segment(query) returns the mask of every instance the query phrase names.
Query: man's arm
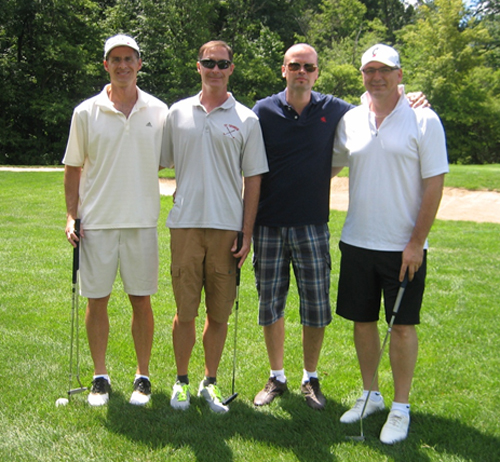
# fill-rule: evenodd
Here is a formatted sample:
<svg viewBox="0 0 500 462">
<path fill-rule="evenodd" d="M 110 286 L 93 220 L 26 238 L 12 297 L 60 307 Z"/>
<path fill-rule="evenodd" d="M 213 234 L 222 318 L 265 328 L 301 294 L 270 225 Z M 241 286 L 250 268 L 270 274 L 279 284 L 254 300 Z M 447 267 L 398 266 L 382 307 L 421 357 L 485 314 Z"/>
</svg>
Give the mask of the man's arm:
<svg viewBox="0 0 500 462">
<path fill-rule="evenodd" d="M 260 194 L 262 175 L 254 175 L 256 176 L 244 177 L 244 187 L 243 200 L 244 204 L 243 225 L 242 229 L 243 233 L 243 243 L 240 252 L 233 254 L 237 258 L 241 258 L 239 266 L 241 268 L 250 250 L 252 234 L 257 213 Z M 236 239 L 231 250 L 234 253 L 237 247 L 237 242 Z"/>
<path fill-rule="evenodd" d="M 331 178 L 335 177 L 336 176 L 342 171 L 343 167 L 332 167 L 331 172 Z"/>
<path fill-rule="evenodd" d="M 81 167 L 74 167 L 66 165 L 65 167 L 64 180 L 64 186 L 67 214 L 66 235 L 68 240 L 75 248 L 79 238 L 75 232 L 75 221 L 77 217 L 79 198 L 79 189 L 81 173 Z M 83 228 L 80 233 L 83 237 Z"/>
<path fill-rule="evenodd" d="M 414 274 L 421 267 L 423 260 L 423 251 L 424 245 L 433 223 L 439 207 L 442 196 L 444 181 L 444 174 L 424 179 L 423 184 L 424 189 L 422 201 L 416 223 L 409 241 L 403 252 L 401 269 L 399 278 L 402 282 L 407 269 L 409 273 L 409 281 L 413 280 Z"/>
</svg>

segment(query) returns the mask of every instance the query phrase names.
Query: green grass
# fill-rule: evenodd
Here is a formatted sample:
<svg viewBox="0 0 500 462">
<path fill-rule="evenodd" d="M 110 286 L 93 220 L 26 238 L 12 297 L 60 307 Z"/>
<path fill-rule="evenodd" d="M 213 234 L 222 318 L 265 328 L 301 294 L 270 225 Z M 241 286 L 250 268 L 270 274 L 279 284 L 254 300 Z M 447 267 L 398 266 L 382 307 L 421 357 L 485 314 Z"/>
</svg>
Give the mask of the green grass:
<svg viewBox="0 0 500 462">
<path fill-rule="evenodd" d="M 490 164 L 488 165 L 449 165 L 450 171 L 445 177 L 445 187 L 464 188 L 470 190 L 481 190 L 500 191 L 500 164 Z M 348 177 L 348 169 L 344 168 L 339 175 L 339 177 Z"/>
<path fill-rule="evenodd" d="M 450 165 L 450 173 L 445 178 L 445 186 L 452 187 L 459 187 L 472 190 L 491 190 L 500 191 L 500 164 L 490 164 L 488 165 Z"/>
<path fill-rule="evenodd" d="M 109 405 L 101 410 L 88 408 L 85 395 L 75 395 L 67 407 L 55 408 L 55 399 L 65 396 L 67 390 L 71 299 L 71 249 L 64 236 L 65 215 L 62 173 L 0 172 L 0 355 L 1 365 L 0 422 L 3 432 L 0 442 L 0 461 L 218 461 L 392 461 L 403 462 L 436 461 L 492 462 L 500 460 L 499 381 L 500 333 L 498 327 L 500 273 L 500 225 L 437 221 L 432 231 L 428 278 L 420 334 L 420 352 L 412 393 L 412 423 L 408 440 L 391 448 L 381 444 L 377 438 L 386 414 L 370 416 L 365 423 L 366 443 L 347 442 L 345 436 L 359 434 L 359 425 L 340 425 L 338 418 L 354 401 L 360 390 L 359 373 L 353 345 L 351 323 L 336 317 L 327 331 L 319 369 L 328 403 L 325 412 L 313 412 L 305 404 L 299 390 L 302 369 L 298 298 L 292 284 L 288 303 L 285 365 L 291 392 L 265 409 L 254 409 L 252 399 L 266 381 L 269 369 L 261 330 L 257 325 L 257 298 L 250 262 L 243 269 L 240 296 L 236 390 L 239 394 L 227 415 L 215 415 L 196 397 L 187 412 L 174 412 L 168 405 L 175 372 L 171 341 L 171 324 L 175 308 L 168 272 L 169 262 L 169 232 L 163 225 L 173 200 L 163 196 L 159 229 L 161 268 L 159 293 L 153 297 L 156 326 L 151 372 L 154 390 L 151 404 L 143 409 L 128 405 L 135 364 L 130 328 L 130 307 L 118 279 L 110 304 L 111 336 L 108 351 L 108 364 L 114 389 Z M 331 212 L 332 301 L 334 305 L 339 259 L 337 243 L 345 213 Z M 233 318 L 218 379 L 225 396 L 231 393 Z M 194 387 L 203 375 L 202 347 L 197 341 L 189 370 Z M 393 391 L 387 352 L 380 367 L 381 388 L 388 404 Z M 82 327 L 81 376 L 86 385 L 91 381 L 92 367 Z M 198 323 L 198 336 L 201 332 L 202 314 Z M 81 323 L 85 304 L 81 299 Z"/>
</svg>

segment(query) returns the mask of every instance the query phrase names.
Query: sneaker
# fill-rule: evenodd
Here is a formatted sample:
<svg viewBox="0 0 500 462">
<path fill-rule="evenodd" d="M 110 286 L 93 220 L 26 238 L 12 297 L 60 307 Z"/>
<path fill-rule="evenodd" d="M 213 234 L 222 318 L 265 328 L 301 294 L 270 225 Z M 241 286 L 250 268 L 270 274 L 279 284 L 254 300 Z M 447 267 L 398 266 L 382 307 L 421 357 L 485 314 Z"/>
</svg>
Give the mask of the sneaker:
<svg viewBox="0 0 500 462">
<path fill-rule="evenodd" d="M 326 400 L 323 394 L 320 389 L 319 379 L 311 377 L 309 381 L 302 384 L 301 388 L 302 392 L 305 396 L 306 402 L 311 409 L 321 410 L 325 408 Z"/>
<path fill-rule="evenodd" d="M 263 390 L 262 390 L 255 396 L 254 401 L 254 406 L 261 406 L 270 404 L 276 397 L 281 395 L 288 390 L 287 383 L 285 382 L 281 382 L 274 377 L 270 377 L 265 386 Z"/>
<path fill-rule="evenodd" d="M 103 377 L 96 377 L 92 382 L 91 390 L 88 396 L 88 401 L 89 405 L 94 406 L 101 406 L 107 404 L 111 390 L 110 382 Z"/>
<path fill-rule="evenodd" d="M 171 407 L 175 409 L 181 410 L 185 410 L 189 408 L 190 404 L 190 396 L 189 385 L 178 381 L 177 380 L 173 387 L 173 390 L 170 402 Z"/>
<path fill-rule="evenodd" d="M 222 404 L 222 396 L 220 391 L 216 384 L 210 384 L 207 386 L 204 385 L 204 380 L 202 380 L 200 384 L 198 392 L 198 396 L 202 396 L 208 403 L 212 411 L 220 413 L 224 413 L 229 411 L 229 407 Z"/>
<path fill-rule="evenodd" d="M 409 430 L 410 420 L 410 416 L 400 411 L 396 410 L 392 410 L 389 414 L 386 422 L 384 425 L 380 434 L 380 442 L 387 444 L 393 444 L 400 441 L 406 439 Z"/>
<path fill-rule="evenodd" d="M 143 377 L 139 377 L 134 380 L 134 384 L 133 386 L 134 390 L 132 394 L 129 403 L 135 405 L 142 406 L 146 404 L 150 401 L 151 395 L 151 384 L 148 378 Z"/>
<path fill-rule="evenodd" d="M 351 409 L 347 411 L 341 416 L 340 421 L 342 423 L 352 423 L 356 422 L 360 420 L 362 410 L 365 403 L 365 398 L 359 398 Z M 373 400 L 369 399 L 364 412 L 363 417 L 364 418 L 376 412 L 384 410 L 385 406 L 383 399 L 378 402 L 374 402 Z"/>
</svg>

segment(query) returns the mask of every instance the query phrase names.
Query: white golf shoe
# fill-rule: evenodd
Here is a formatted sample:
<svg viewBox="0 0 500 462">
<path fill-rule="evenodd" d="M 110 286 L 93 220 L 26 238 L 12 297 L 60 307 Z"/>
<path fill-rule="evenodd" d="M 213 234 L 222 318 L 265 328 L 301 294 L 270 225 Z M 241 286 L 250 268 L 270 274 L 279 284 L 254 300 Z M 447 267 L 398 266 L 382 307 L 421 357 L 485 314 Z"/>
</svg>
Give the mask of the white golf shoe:
<svg viewBox="0 0 500 462">
<path fill-rule="evenodd" d="M 208 403 L 212 411 L 219 413 L 225 413 L 229 411 L 229 407 L 223 404 L 222 403 L 222 396 L 220 391 L 215 384 L 204 385 L 203 379 L 200 384 L 198 392 L 198 396 L 202 396 Z"/>
<path fill-rule="evenodd" d="M 341 416 L 340 421 L 342 423 L 352 423 L 356 422 L 360 420 L 362 410 L 365 403 L 365 398 L 359 398 L 351 409 L 347 411 Z M 381 411 L 385 409 L 385 405 L 383 399 L 377 402 L 369 399 L 364 412 L 363 417 L 364 418 L 376 412 Z"/>
<path fill-rule="evenodd" d="M 396 410 L 392 410 L 389 414 L 386 422 L 384 425 L 380 434 L 380 442 L 387 444 L 393 444 L 400 441 L 406 439 L 408 434 L 410 422 L 410 416 L 400 411 Z"/>
<path fill-rule="evenodd" d="M 190 396 L 189 385 L 178 381 L 177 380 L 173 387 L 173 390 L 170 402 L 171 407 L 175 409 L 181 410 L 185 410 L 189 408 L 190 404 Z"/>
</svg>

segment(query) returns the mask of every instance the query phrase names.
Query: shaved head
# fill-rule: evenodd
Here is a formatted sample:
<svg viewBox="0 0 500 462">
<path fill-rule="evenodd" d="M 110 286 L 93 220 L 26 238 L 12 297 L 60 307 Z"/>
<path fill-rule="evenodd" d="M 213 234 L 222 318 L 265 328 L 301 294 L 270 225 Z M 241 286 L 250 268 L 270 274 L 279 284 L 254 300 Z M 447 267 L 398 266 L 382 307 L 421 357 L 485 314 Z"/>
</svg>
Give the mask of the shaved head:
<svg viewBox="0 0 500 462">
<path fill-rule="evenodd" d="M 317 53 L 315 49 L 311 46 L 307 44 L 303 43 L 298 43 L 300 44 L 295 44 L 290 47 L 285 53 L 284 58 L 284 64 L 285 64 L 290 60 L 290 56 L 296 53 L 302 53 L 307 52 L 311 57 L 311 54 L 315 57 L 314 64 L 318 65 Z"/>
</svg>

